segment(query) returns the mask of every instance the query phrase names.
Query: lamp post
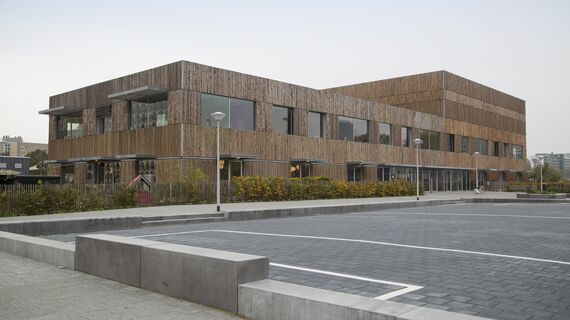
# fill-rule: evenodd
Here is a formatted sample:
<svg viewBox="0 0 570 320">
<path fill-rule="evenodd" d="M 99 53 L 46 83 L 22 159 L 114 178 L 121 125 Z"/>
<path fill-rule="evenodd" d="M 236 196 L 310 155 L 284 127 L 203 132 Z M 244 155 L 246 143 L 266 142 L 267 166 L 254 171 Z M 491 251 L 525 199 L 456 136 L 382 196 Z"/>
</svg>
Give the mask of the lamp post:
<svg viewBox="0 0 570 320">
<path fill-rule="evenodd" d="M 475 152 L 474 154 L 475 158 L 476 174 L 476 189 L 478 192 L 479 188 L 479 183 L 478 166 L 478 158 L 480 154 L 479 152 Z"/>
<path fill-rule="evenodd" d="M 544 157 L 540 156 L 538 157 L 540 164 L 540 188 L 541 194 L 543 191 L 543 163 Z"/>
<path fill-rule="evenodd" d="M 424 143 L 423 142 L 421 139 L 417 138 L 413 140 L 414 144 L 416 144 L 416 190 L 417 200 L 419 200 L 419 146 Z"/>
<path fill-rule="evenodd" d="M 216 174 L 216 196 L 217 212 L 220 212 L 220 138 L 219 140 L 220 134 L 220 122 L 225 116 L 225 114 L 221 112 L 215 112 L 211 114 L 212 118 L 216 121 Z"/>
</svg>

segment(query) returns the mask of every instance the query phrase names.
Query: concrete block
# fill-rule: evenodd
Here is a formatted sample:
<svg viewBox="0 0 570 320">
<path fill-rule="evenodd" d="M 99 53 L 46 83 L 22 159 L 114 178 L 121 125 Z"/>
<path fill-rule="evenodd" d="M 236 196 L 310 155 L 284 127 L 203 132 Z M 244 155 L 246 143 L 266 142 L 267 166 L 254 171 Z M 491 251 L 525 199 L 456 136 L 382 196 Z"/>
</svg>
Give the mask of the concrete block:
<svg viewBox="0 0 570 320">
<path fill-rule="evenodd" d="M 52 240 L 32 237 L 18 234 L 4 232 L 0 232 L 0 250 L 21 256 L 33 259 L 37 261 L 43 262 L 58 266 L 63 266 L 69 269 L 74 269 L 74 245 Z"/>
<path fill-rule="evenodd" d="M 288 319 L 309 320 L 391 320 L 397 319 L 416 320 L 443 320 L 448 319 L 475 320 L 483 318 L 420 307 L 395 302 L 385 301 L 354 295 L 303 286 L 272 280 L 263 280 L 239 285 L 239 305 L 238 314 L 249 319 L 269 319 L 284 320 Z"/>
<path fill-rule="evenodd" d="M 76 241 L 75 257 L 74 261 L 76 270 L 91 274 L 130 285 L 140 287 L 141 251 L 141 246 L 145 244 L 155 244 L 159 242 L 153 241 L 101 234 L 89 235 L 77 236 Z"/>
<path fill-rule="evenodd" d="M 230 312 L 237 313 L 238 299 L 238 284 L 268 278 L 269 260 L 265 257 L 180 245 L 172 244 L 156 244 L 154 245 L 143 245 L 141 253 L 141 288 L 210 306 L 216 307 Z"/>
</svg>

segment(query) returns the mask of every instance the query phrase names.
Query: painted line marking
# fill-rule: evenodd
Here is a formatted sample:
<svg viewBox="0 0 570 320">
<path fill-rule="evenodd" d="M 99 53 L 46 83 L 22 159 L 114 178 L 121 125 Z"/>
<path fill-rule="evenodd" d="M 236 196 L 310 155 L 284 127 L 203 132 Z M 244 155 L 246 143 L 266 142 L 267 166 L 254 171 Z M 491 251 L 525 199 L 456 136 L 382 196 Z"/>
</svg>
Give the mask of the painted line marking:
<svg viewBox="0 0 570 320">
<path fill-rule="evenodd" d="M 520 260 L 542 262 L 566 265 L 570 265 L 570 262 L 564 261 L 553 260 L 519 256 L 473 251 L 444 248 L 421 246 L 403 244 L 368 240 L 342 238 L 311 236 L 300 235 L 252 232 L 227 230 L 220 230 L 213 229 L 209 230 L 189 231 L 182 232 L 157 234 L 158 235 L 146 235 L 136 236 L 136 238 L 141 238 L 161 236 L 175 235 L 196 233 L 203 232 L 214 232 L 229 233 L 244 234 L 293 238 L 312 239 L 349 242 L 372 244 L 406 248 L 444 252 L 449 252 L 467 254 L 505 258 Z"/>
<path fill-rule="evenodd" d="M 396 290 L 380 296 L 375 297 L 374 299 L 385 300 L 404 294 L 410 292 L 418 290 L 424 288 L 421 286 L 395 282 L 376 279 L 364 277 L 341 273 L 332 272 L 328 271 L 301 267 L 282 264 L 276 263 L 270 263 L 270 265 L 278 267 L 291 269 L 296 270 L 316 273 L 357 280 L 390 285 L 404 287 L 403 289 Z"/>
<path fill-rule="evenodd" d="M 426 215 L 449 216 L 472 216 L 495 217 L 504 217 L 527 218 L 534 218 L 557 219 L 570 219 L 570 217 L 547 216 L 543 216 L 527 215 L 526 216 L 520 215 L 498 214 L 473 214 L 465 213 L 467 214 L 449 213 L 434 213 L 424 212 L 426 213 L 417 212 L 413 213 L 405 212 L 400 213 L 398 212 L 390 213 L 392 212 L 368 212 L 364 213 L 351 213 L 351 215 L 362 215 L 366 214 L 387 215 Z"/>
</svg>

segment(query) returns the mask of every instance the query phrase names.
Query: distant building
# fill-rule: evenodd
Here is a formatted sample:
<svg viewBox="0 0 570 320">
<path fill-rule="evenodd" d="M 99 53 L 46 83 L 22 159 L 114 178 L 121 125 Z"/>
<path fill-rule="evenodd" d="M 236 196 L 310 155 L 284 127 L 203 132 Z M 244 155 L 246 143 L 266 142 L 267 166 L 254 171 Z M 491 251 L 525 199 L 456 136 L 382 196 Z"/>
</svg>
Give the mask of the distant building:
<svg viewBox="0 0 570 320">
<path fill-rule="evenodd" d="M 0 172 L 12 171 L 16 171 L 21 175 L 29 175 L 29 163 L 30 157 L 8 156 L 0 156 Z"/>
<path fill-rule="evenodd" d="M 540 153 L 542 154 L 537 154 L 532 157 L 535 158 L 542 157 L 544 160 L 544 164 L 548 164 L 552 168 L 556 169 L 560 172 L 563 179 L 570 180 L 570 153 L 563 154 L 545 153 Z"/>
<path fill-rule="evenodd" d="M 47 151 L 48 147 L 48 144 L 42 143 L 38 143 L 24 142 L 21 136 L 10 137 L 9 135 L 2 136 L 2 142 L 0 142 L 0 155 L 7 156 L 23 156 L 33 151 L 38 150 L 43 150 Z"/>
</svg>

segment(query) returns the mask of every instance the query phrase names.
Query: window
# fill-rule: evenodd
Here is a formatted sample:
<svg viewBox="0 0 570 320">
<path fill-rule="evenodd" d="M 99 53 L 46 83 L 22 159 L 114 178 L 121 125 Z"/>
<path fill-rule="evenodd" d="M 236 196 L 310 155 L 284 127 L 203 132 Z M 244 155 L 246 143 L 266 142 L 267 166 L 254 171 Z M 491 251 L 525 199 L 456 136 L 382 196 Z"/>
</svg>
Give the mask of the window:
<svg viewBox="0 0 570 320">
<path fill-rule="evenodd" d="M 421 148 L 425 149 L 436 150 L 440 150 L 440 145 L 439 141 L 440 137 L 440 133 L 435 131 L 425 130 L 419 129 L 419 131 L 420 139 L 424 142 L 422 143 Z"/>
<path fill-rule="evenodd" d="M 310 163 L 304 162 L 293 162 L 295 163 L 291 163 L 291 178 L 301 178 L 305 177 L 310 176 Z"/>
<path fill-rule="evenodd" d="M 130 129 L 133 130 L 143 128 L 159 127 L 167 125 L 167 95 L 159 95 L 145 102 L 135 101 L 130 101 Z"/>
<path fill-rule="evenodd" d="M 391 145 L 392 143 L 392 139 L 391 132 L 392 128 L 391 124 L 385 123 L 379 123 L 379 143 L 382 144 Z"/>
<path fill-rule="evenodd" d="M 455 152 L 455 135 L 453 134 L 447 134 L 447 138 L 448 148 L 447 150 L 450 152 Z"/>
<path fill-rule="evenodd" d="M 61 165 L 61 175 L 63 176 L 65 184 L 66 183 L 73 183 L 74 181 L 74 165 L 72 164 Z"/>
<path fill-rule="evenodd" d="M 137 163 L 136 171 L 138 175 L 143 175 L 149 181 L 154 183 L 156 180 L 156 172 L 155 161 L 153 160 L 139 160 Z"/>
<path fill-rule="evenodd" d="M 499 154 L 500 147 L 499 149 L 499 142 L 495 142 L 497 141 L 493 142 L 493 156 L 497 157 L 501 156 Z"/>
<path fill-rule="evenodd" d="M 462 136 L 464 137 L 461 138 L 461 152 L 464 153 L 469 153 L 469 137 Z"/>
<path fill-rule="evenodd" d="M 347 117 L 339 116 L 338 119 L 338 125 L 339 129 L 338 138 L 342 140 L 353 141 L 368 142 L 368 122 L 365 120 Z"/>
<path fill-rule="evenodd" d="M 359 165 L 348 165 L 347 176 L 347 180 L 350 181 L 362 181 L 363 175 L 363 167 Z"/>
<path fill-rule="evenodd" d="M 308 115 L 308 136 L 311 137 L 317 137 L 321 138 L 324 137 L 324 125 L 323 127 L 324 119 L 324 114 L 315 112 L 309 112 Z"/>
<path fill-rule="evenodd" d="M 81 113 L 76 113 L 76 114 L 64 116 L 57 116 L 57 139 L 64 139 L 77 138 L 82 136 L 82 117 Z"/>
<path fill-rule="evenodd" d="M 1 164 L 0 162 L 0 169 L 4 169 L 7 168 L 7 163 L 2 162 Z"/>
<path fill-rule="evenodd" d="M 243 161 L 241 160 L 233 160 L 224 159 L 220 160 L 220 179 L 223 180 L 231 180 L 232 177 L 240 177 L 242 176 L 243 166 Z"/>
<path fill-rule="evenodd" d="M 411 140 L 412 133 L 412 129 L 409 127 L 401 127 L 401 146 L 404 147 L 410 147 L 412 139 Z"/>
<path fill-rule="evenodd" d="M 391 168 L 387 167 L 378 167 L 378 180 L 381 181 L 390 181 L 391 179 Z"/>
<path fill-rule="evenodd" d="M 514 159 L 522 159 L 522 146 L 518 145 L 513 145 L 512 154 Z"/>
<path fill-rule="evenodd" d="M 503 145 L 503 157 L 508 158 L 509 156 L 509 144 L 505 143 Z"/>
<path fill-rule="evenodd" d="M 478 152 L 482 155 L 488 155 L 488 140 L 476 138 L 474 138 L 475 147 L 475 151 Z"/>
<path fill-rule="evenodd" d="M 273 106 L 272 110 L 273 118 L 273 133 L 286 134 L 293 134 L 293 109 L 285 107 Z"/>
<path fill-rule="evenodd" d="M 22 169 L 22 163 L 15 163 L 14 166 L 15 169 Z"/>
<path fill-rule="evenodd" d="M 224 118 L 220 123 L 220 128 L 230 128 L 244 130 L 255 130 L 255 109 L 253 101 L 244 100 L 207 94 L 201 94 L 201 122 L 203 126 L 216 127 L 216 122 L 210 115 L 215 112 L 221 112 L 225 114 Z"/>
<path fill-rule="evenodd" d="M 96 130 L 97 134 L 101 134 L 111 132 L 112 128 L 112 123 L 111 106 L 108 106 L 104 107 L 96 108 Z"/>
</svg>

